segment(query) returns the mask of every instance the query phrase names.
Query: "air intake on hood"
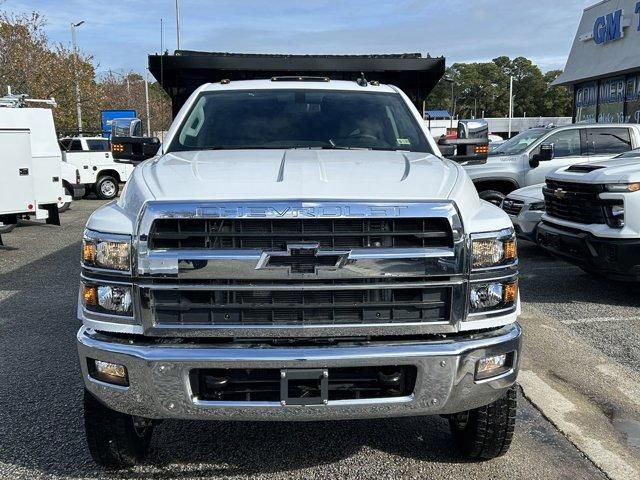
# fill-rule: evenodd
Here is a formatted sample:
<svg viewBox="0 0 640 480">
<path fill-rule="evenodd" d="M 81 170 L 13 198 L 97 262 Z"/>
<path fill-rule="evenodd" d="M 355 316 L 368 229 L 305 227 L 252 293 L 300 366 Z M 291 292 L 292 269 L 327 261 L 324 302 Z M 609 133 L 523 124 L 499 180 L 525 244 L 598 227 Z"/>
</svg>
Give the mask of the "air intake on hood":
<svg viewBox="0 0 640 480">
<path fill-rule="evenodd" d="M 568 172 L 587 173 L 600 169 L 604 168 L 604 166 L 590 165 L 573 165 L 567 169 Z"/>
</svg>

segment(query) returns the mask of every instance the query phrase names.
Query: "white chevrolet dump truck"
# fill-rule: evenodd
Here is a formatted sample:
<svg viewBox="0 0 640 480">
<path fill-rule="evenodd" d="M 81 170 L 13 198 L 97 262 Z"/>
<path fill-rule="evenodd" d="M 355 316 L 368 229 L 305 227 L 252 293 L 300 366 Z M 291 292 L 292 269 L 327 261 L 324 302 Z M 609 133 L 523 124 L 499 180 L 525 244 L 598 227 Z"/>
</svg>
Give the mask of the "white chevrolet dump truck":
<svg viewBox="0 0 640 480">
<path fill-rule="evenodd" d="M 96 210 L 87 222 L 83 243 L 78 315 L 83 324 L 76 337 L 85 389 L 84 417 L 89 450 L 97 463 L 115 468 L 131 465 L 144 456 L 155 424 L 164 419 L 268 421 L 301 421 L 441 415 L 448 419 L 456 445 L 467 458 L 486 459 L 504 454 L 512 441 L 516 412 L 516 380 L 520 358 L 521 330 L 516 320 L 519 312 L 516 239 L 509 217 L 497 207 L 480 199 L 468 175 L 456 162 L 442 158 L 407 92 L 425 92 L 434 59 L 415 56 L 266 57 L 220 56 L 207 76 L 212 81 L 194 89 L 184 102 L 162 144 L 153 138 L 113 136 L 113 154 L 120 162 L 147 159 L 136 168 L 119 199 Z M 486 152 L 486 131 L 473 141 L 463 120 L 459 152 L 478 144 Z"/>
</svg>

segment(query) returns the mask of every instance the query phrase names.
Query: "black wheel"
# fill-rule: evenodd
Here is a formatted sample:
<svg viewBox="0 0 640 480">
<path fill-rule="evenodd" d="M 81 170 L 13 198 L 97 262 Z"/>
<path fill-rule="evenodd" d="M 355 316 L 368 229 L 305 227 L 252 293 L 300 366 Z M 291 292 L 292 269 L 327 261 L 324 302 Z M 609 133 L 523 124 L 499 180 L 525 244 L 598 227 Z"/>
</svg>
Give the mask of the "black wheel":
<svg viewBox="0 0 640 480">
<path fill-rule="evenodd" d="M 71 202 L 64 202 L 64 200 L 59 202 L 58 203 L 58 211 L 61 213 L 66 211 L 70 208 Z M 65 195 L 67 195 L 73 197 L 73 195 L 71 191 L 68 187 L 64 186 Z"/>
<path fill-rule="evenodd" d="M 486 190 L 479 193 L 480 198 L 500 207 L 503 200 L 504 200 L 505 196 L 504 194 L 498 191 L 494 190 Z"/>
<path fill-rule="evenodd" d="M 453 415 L 449 418 L 450 427 L 454 441 L 463 455 L 470 459 L 479 460 L 486 460 L 498 457 L 506 453 L 511 445 L 516 421 L 516 408 L 517 404 L 515 387 L 511 387 L 504 397 L 486 406 Z"/>
<path fill-rule="evenodd" d="M 130 467 L 136 464 L 146 456 L 151 439 L 153 428 L 150 422 L 111 410 L 98 401 L 92 394 L 85 390 L 84 399 L 84 414 L 85 432 L 89 450 L 92 457 L 97 464 L 110 469 L 118 469 Z"/>
<path fill-rule="evenodd" d="M 114 177 L 108 176 L 100 177 L 96 183 L 96 194 L 99 199 L 106 200 L 110 200 L 116 197 L 118 193 L 119 187 L 118 181 Z"/>
<path fill-rule="evenodd" d="M 6 224 L 0 223 L 0 235 L 3 234 L 9 233 L 10 232 L 15 228 L 17 224 Z"/>
</svg>

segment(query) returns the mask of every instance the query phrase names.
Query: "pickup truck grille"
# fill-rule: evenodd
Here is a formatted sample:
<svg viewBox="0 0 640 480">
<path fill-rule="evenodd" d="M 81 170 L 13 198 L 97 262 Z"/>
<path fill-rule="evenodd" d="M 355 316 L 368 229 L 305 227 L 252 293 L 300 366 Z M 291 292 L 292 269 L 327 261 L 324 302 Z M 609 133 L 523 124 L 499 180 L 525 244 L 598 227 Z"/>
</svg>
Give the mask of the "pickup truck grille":
<svg viewBox="0 0 640 480">
<path fill-rule="evenodd" d="M 502 208 L 508 215 L 517 216 L 521 211 L 524 205 L 523 201 L 511 199 L 508 197 L 503 201 Z"/>
<path fill-rule="evenodd" d="M 287 243 L 296 242 L 317 242 L 321 248 L 404 248 L 449 247 L 453 244 L 451 227 L 447 218 L 352 219 L 346 218 L 334 219 L 278 219 L 274 220 L 254 219 L 158 219 L 154 221 L 149 236 L 149 249 L 172 249 L 191 248 L 214 249 L 286 249 Z"/>
<path fill-rule="evenodd" d="M 354 283 L 306 290 L 304 284 L 290 285 L 284 283 L 280 285 L 255 285 L 248 289 L 217 289 L 215 285 L 205 290 L 191 290 L 186 285 L 184 289 L 144 289 L 142 293 L 143 307 L 151 311 L 156 324 L 163 327 L 199 326 L 203 327 L 254 326 L 300 326 L 416 323 L 450 321 L 451 287 L 405 286 L 400 287 L 386 284 L 363 285 Z"/>
<path fill-rule="evenodd" d="M 551 180 L 547 180 L 546 186 L 542 189 L 545 199 L 545 206 L 546 212 L 549 216 L 574 222 L 585 224 L 606 224 L 605 206 L 607 202 L 601 200 L 598 196 L 603 190 L 601 185 L 596 185 L 562 182 Z"/>
</svg>

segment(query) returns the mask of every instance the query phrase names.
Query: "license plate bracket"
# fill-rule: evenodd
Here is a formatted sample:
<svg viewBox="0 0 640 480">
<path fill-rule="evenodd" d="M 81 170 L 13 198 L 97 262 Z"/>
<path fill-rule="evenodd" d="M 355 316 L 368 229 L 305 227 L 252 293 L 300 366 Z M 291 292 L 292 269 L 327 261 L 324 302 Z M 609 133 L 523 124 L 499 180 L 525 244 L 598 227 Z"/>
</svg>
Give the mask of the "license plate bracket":
<svg viewBox="0 0 640 480">
<path fill-rule="evenodd" d="M 323 405 L 328 403 L 328 369 L 281 369 L 281 376 L 280 389 L 282 406 L 293 405 L 303 406 L 306 405 Z"/>
</svg>

